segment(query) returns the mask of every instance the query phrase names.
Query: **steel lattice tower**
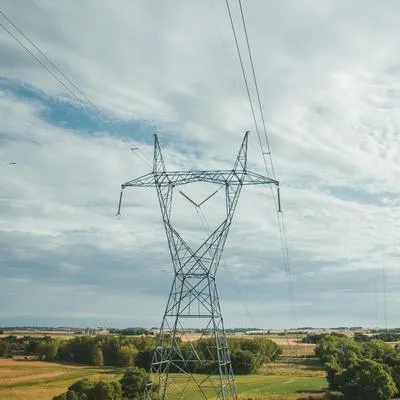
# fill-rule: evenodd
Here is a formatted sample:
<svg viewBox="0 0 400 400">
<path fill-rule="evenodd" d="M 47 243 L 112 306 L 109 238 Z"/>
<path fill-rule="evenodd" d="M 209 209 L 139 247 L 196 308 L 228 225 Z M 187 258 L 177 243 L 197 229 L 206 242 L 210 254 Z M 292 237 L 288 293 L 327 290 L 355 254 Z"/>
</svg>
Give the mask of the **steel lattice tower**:
<svg viewBox="0 0 400 400">
<path fill-rule="evenodd" d="M 129 187 L 155 187 L 157 192 L 174 271 L 174 278 L 157 341 L 150 371 L 152 384 L 146 392 L 144 398 L 162 400 L 182 399 L 189 400 L 197 393 L 201 393 L 204 399 L 237 400 L 237 393 L 215 280 L 216 274 L 241 190 L 243 185 L 254 185 L 275 184 L 279 188 L 278 181 L 247 170 L 247 154 L 248 132 L 246 132 L 233 168 L 229 170 L 208 170 L 166 171 L 157 135 L 155 134 L 153 172 L 123 184 L 122 190 Z M 204 182 L 225 187 L 226 209 L 226 217 L 197 249 L 191 249 L 171 223 L 171 208 L 174 187 L 194 182 Z M 198 339 L 189 338 L 188 331 L 193 332 L 192 328 L 200 325 Z M 118 213 L 120 212 L 122 195 L 121 191 Z"/>
</svg>

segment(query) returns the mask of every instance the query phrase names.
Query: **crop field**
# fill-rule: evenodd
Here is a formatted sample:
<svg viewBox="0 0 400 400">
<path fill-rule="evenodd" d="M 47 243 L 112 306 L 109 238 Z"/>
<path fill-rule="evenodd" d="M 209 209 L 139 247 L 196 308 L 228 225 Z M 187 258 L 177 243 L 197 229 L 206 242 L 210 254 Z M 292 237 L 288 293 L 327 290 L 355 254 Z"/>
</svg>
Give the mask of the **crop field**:
<svg viewBox="0 0 400 400">
<path fill-rule="evenodd" d="M 49 400 L 55 395 L 65 391 L 68 386 L 74 382 L 85 377 L 91 379 L 112 379 L 118 376 L 120 372 L 116 369 L 76 366 L 53 363 L 7 359 L 0 359 L 0 400 L 24 400 L 28 399 L 43 400 Z M 284 357 L 278 362 L 268 364 L 260 370 L 259 374 L 237 376 L 236 381 L 240 399 L 245 400 L 249 399 L 258 400 L 292 400 L 306 398 L 312 394 L 317 396 L 325 391 L 327 384 L 324 373 L 320 368 L 315 360 L 310 358 L 290 358 Z M 188 393 L 187 399 L 193 400 L 203 399 L 198 393 Z"/>
</svg>

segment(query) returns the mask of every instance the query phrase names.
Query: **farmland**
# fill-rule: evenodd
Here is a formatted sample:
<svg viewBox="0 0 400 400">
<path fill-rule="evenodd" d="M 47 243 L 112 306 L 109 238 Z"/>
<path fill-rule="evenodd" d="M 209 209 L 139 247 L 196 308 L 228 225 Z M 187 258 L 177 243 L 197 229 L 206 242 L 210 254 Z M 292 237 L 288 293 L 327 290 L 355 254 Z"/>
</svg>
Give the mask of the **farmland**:
<svg viewBox="0 0 400 400">
<path fill-rule="evenodd" d="M 112 379 L 118 374 L 114 369 L 86 367 L 36 361 L 29 361 L 14 359 L 0 359 L 0 399 L 3 400 L 9 399 L 18 400 L 35 399 L 39 400 L 50 399 L 64 390 L 71 384 L 77 380 L 87 377 L 91 379 Z"/>
<path fill-rule="evenodd" d="M 37 361 L 30 361 L 14 359 L 0 359 L 0 400 L 11 399 L 16 400 L 31 399 L 44 400 L 50 399 L 55 395 L 65 391 L 68 386 L 74 382 L 85 377 L 94 380 L 102 379 L 103 380 L 112 379 L 120 375 L 122 371 L 115 368 L 103 368 L 70 365 Z M 236 378 L 240 399 L 275 400 L 285 399 L 292 400 L 306 398 L 312 394 L 316 396 L 323 393 L 327 386 L 325 374 L 320 368 L 317 361 L 312 358 L 297 357 L 288 354 L 294 350 L 286 348 L 282 357 L 276 362 L 265 365 L 257 374 L 237 376 Z M 188 394 L 191 400 L 201 399 L 196 393 Z"/>
</svg>

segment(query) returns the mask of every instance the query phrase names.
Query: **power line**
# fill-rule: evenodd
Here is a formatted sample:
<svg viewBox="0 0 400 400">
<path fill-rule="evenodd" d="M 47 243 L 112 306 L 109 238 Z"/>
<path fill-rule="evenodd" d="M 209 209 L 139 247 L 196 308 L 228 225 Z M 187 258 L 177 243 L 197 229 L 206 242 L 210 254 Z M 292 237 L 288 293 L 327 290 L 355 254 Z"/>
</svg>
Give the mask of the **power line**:
<svg viewBox="0 0 400 400">
<path fill-rule="evenodd" d="M 252 100 L 249 86 L 246 74 L 242 57 L 239 44 L 233 19 L 230 7 L 228 0 L 225 0 L 232 30 L 236 47 L 238 57 L 246 89 L 248 99 L 250 106 L 253 119 L 258 139 L 261 149 L 263 155 L 264 151 L 256 117 Z M 268 175 L 269 175 L 268 167 L 265 159 L 263 156 L 265 165 Z"/>
<path fill-rule="evenodd" d="M 281 244 L 282 248 L 284 263 L 288 279 L 288 285 L 289 297 L 291 302 L 292 312 L 295 319 L 297 321 L 295 302 L 293 284 L 292 280 L 293 278 L 288 251 L 286 229 L 283 214 L 280 205 L 277 206 L 274 193 L 272 190 L 272 194 L 277 211 L 278 227 L 279 227 Z M 238 0 L 242 19 L 243 28 L 245 35 L 247 48 L 252 71 L 255 88 L 264 132 L 264 136 L 266 141 L 273 178 L 276 179 L 275 169 L 273 164 L 272 157 L 265 121 L 256 75 L 250 44 L 249 37 L 247 32 L 246 23 L 244 16 L 243 8 L 240 0 Z M 261 147 L 263 158 L 265 164 L 265 153 Z M 267 174 L 268 172 L 268 168 L 266 168 Z"/>
<path fill-rule="evenodd" d="M 98 107 L 84 92 L 79 86 L 38 47 L 2 10 L 0 10 L 0 14 L 40 55 L 45 60 L 42 60 L 35 54 L 15 35 L 3 24 L 0 21 L 0 26 L 37 62 L 60 84 L 67 90 L 70 95 L 82 105 L 86 103 L 93 112 L 96 119 L 110 129 L 115 131 L 118 135 L 123 136 L 116 125 L 112 121 L 108 121 L 103 114 L 104 114 Z M 135 151 L 137 151 L 140 156 L 147 164 L 152 165 L 148 157 L 139 147 L 135 147 Z M 131 152 L 133 151 L 131 147 L 117 136 L 116 138 L 122 142 Z M 80 96 L 76 95 L 76 90 Z M 53 70 L 48 66 L 49 64 L 53 69 Z"/>
<path fill-rule="evenodd" d="M 21 35 L 26 40 L 46 59 L 60 75 L 76 89 L 92 108 L 100 113 L 100 111 L 94 103 L 85 94 L 63 71 L 28 37 L 24 34 L 20 28 L 19 29 L 4 12 L 0 10 L 0 13 Z M 70 93 L 72 97 L 82 104 L 82 99 L 78 97 L 74 91 L 69 87 L 41 60 L 8 29 L 0 21 L 0 26 L 37 62 L 55 79 Z M 143 243 L 141 243 L 140 238 L 136 238 L 126 227 L 122 219 L 118 219 L 121 224 L 131 237 L 143 248 Z M 146 160 L 147 156 L 137 147 L 134 149 L 137 150 L 145 157 L 144 161 L 149 162 Z M 128 146 L 127 144 L 119 139 L 124 145 Z M 108 122 L 103 120 L 102 123 L 108 124 Z M 132 147 L 128 149 L 132 151 Z"/>
<path fill-rule="evenodd" d="M 246 88 L 247 95 L 250 105 L 263 160 L 267 174 L 269 175 L 269 171 L 268 164 L 266 160 L 266 155 L 269 155 L 270 163 L 274 179 L 276 179 L 275 169 L 272 161 L 272 157 L 268 137 L 263 110 L 256 77 L 254 63 L 251 51 L 249 37 L 247 31 L 241 0 L 238 0 L 241 14 L 243 27 L 246 39 L 247 48 L 252 70 L 254 84 L 256 89 L 258 105 L 260 110 L 264 132 L 264 135 L 267 145 L 268 152 L 266 153 L 263 147 L 252 100 L 248 82 L 235 27 L 229 3 L 229 0 L 225 0 L 226 4 L 232 31 L 236 47 L 238 57 L 242 73 Z M 297 316 L 293 285 L 293 276 L 290 264 L 287 243 L 286 231 L 283 214 L 272 189 L 270 187 L 277 214 L 277 219 L 285 272 L 288 280 L 288 293 L 291 305 L 292 314 L 297 326 Z"/>
<path fill-rule="evenodd" d="M 267 146 L 273 178 L 276 179 L 275 169 L 273 164 L 271 151 L 268 137 L 266 127 L 263 109 L 261 102 L 255 70 L 253 59 L 248 36 L 245 19 L 242 6 L 241 0 L 238 0 L 239 2 L 240 9 L 243 27 L 245 35 L 247 45 L 248 53 L 251 65 L 252 71 L 257 97 L 263 128 L 264 134 Z"/>
</svg>

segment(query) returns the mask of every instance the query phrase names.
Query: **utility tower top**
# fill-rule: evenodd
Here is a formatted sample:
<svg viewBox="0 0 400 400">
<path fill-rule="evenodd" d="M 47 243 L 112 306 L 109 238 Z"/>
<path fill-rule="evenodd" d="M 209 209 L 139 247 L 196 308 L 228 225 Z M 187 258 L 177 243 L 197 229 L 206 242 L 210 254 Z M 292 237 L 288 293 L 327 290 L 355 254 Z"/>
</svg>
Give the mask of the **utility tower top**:
<svg viewBox="0 0 400 400">
<path fill-rule="evenodd" d="M 248 185 L 259 185 L 272 184 L 277 187 L 279 200 L 279 182 L 273 179 L 247 170 L 247 150 L 249 133 L 246 132 L 232 170 L 203 170 L 167 171 L 163 158 L 157 135 L 155 135 L 153 167 L 152 172 L 122 184 L 122 190 L 128 187 L 156 187 L 172 262 L 175 274 L 152 361 L 150 372 L 152 383 L 146 390 L 145 399 L 170 400 L 189 400 L 197 393 L 201 394 L 203 399 L 237 400 L 237 393 L 215 280 L 215 276 L 217 271 L 242 187 Z M 223 221 L 213 230 L 205 241 L 196 249 L 191 248 L 171 223 L 171 211 L 173 191 L 175 187 L 194 182 L 202 182 L 215 184 L 225 188 L 226 215 Z M 193 338 L 193 328 L 199 325 L 198 336 Z M 201 205 L 197 204 L 181 192 L 187 199 L 197 207 Z M 121 191 L 118 213 L 120 213 L 122 197 Z M 214 194 L 210 194 L 202 203 L 211 198 Z"/>
<path fill-rule="evenodd" d="M 157 135 L 155 136 L 153 167 L 153 171 L 140 177 L 125 183 L 121 185 L 122 189 L 129 187 L 140 187 L 175 186 L 182 185 L 194 182 L 205 182 L 217 184 L 234 185 L 253 185 L 274 184 L 279 187 L 278 181 L 247 170 L 247 149 L 249 132 L 246 132 L 238 155 L 235 162 L 232 170 L 199 170 L 177 171 L 169 171 L 167 172 L 163 158 Z"/>
</svg>

